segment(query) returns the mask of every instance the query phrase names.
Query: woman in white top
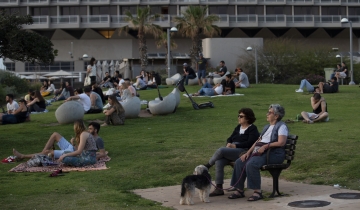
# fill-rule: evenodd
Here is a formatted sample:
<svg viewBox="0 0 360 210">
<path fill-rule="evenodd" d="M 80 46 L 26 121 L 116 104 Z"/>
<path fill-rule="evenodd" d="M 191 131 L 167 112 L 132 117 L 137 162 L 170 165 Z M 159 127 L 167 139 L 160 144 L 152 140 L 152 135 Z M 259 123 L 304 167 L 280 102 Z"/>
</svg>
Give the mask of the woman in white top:
<svg viewBox="0 0 360 210">
<path fill-rule="evenodd" d="M 282 164 L 285 158 L 285 149 L 284 147 L 286 143 L 288 134 L 288 129 L 285 123 L 281 120 L 285 114 L 284 108 L 278 104 L 271 104 L 266 115 L 269 124 L 265 126 L 259 138 L 246 153 L 236 160 L 232 177 L 231 184 L 237 191 L 228 198 L 232 199 L 245 197 L 244 192 L 244 182 L 247 177 L 247 189 L 254 189 L 253 195 L 247 199 L 250 201 L 256 201 L 263 198 L 261 187 L 261 183 L 260 168 L 268 162 L 270 164 Z M 264 152 L 270 148 L 271 148 L 267 161 L 267 152 Z"/>
<path fill-rule="evenodd" d="M 88 66 L 87 67 L 87 73 L 90 78 L 91 78 L 91 82 L 96 82 L 96 67 L 95 63 L 96 61 L 94 57 L 92 57 Z"/>
</svg>

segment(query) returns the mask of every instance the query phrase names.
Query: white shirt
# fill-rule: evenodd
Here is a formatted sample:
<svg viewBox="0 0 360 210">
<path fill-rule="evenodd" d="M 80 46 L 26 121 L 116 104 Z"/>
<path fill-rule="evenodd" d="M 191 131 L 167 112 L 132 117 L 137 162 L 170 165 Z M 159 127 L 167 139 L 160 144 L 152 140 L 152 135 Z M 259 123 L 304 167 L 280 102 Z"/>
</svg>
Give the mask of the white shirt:
<svg viewBox="0 0 360 210">
<path fill-rule="evenodd" d="M 240 133 L 240 135 L 245 133 L 245 131 L 253 124 L 249 125 L 247 128 L 243 129 L 240 125 L 239 135 Z"/>
<path fill-rule="evenodd" d="M 17 102 L 13 100 L 12 103 L 13 104 L 7 103 L 7 111 L 9 111 L 13 112 L 19 108 L 19 106 Z"/>
<path fill-rule="evenodd" d="M 221 95 L 223 91 L 223 87 L 224 86 L 220 85 L 219 86 L 215 88 L 215 92 L 219 95 Z"/>
<path fill-rule="evenodd" d="M 80 97 L 79 101 L 83 106 L 85 112 L 86 112 L 90 109 L 91 105 L 91 101 L 89 96 L 84 93 L 77 95 Z"/>
<path fill-rule="evenodd" d="M 270 126 L 264 134 L 263 134 L 261 142 L 265 143 L 269 143 L 271 139 L 271 134 L 274 127 L 274 125 L 270 125 Z M 281 125 L 278 131 L 278 135 L 280 136 L 281 135 L 288 136 L 288 130 L 286 126 L 285 125 Z"/>
<path fill-rule="evenodd" d="M 119 80 L 119 82 L 118 86 L 120 86 L 125 82 L 124 79 L 120 79 L 122 80 Z"/>
<path fill-rule="evenodd" d="M 93 66 L 89 65 L 88 66 L 87 68 L 89 68 L 87 69 L 91 68 L 91 70 L 89 74 L 89 76 L 96 76 L 96 65 L 94 64 Z"/>
</svg>

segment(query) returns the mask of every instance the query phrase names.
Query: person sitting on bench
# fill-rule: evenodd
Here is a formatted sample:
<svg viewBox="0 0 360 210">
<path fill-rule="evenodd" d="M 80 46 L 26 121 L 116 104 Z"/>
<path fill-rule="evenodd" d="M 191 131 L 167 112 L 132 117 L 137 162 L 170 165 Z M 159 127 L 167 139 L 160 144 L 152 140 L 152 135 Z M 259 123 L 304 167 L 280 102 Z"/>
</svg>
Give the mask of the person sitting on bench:
<svg viewBox="0 0 360 210">
<path fill-rule="evenodd" d="M 313 112 L 304 112 L 306 111 L 301 112 L 302 117 L 304 118 L 303 122 L 306 123 L 313 124 L 311 123 L 323 121 L 325 122 L 329 121 L 329 118 L 327 110 L 327 104 L 325 100 L 319 93 L 315 93 L 311 98 L 311 105 L 313 109 Z"/>
<path fill-rule="evenodd" d="M 278 104 L 271 104 L 266 115 L 269 124 L 264 127 L 259 138 L 252 146 L 249 150 L 238 159 L 235 162 L 233 173 L 230 185 L 236 188 L 236 192 L 228 197 L 230 199 L 244 198 L 244 183 L 247 178 L 247 189 L 254 189 L 253 195 L 248 198 L 248 201 L 256 201 L 263 198 L 261 187 L 261 183 L 260 168 L 267 163 L 272 164 L 282 164 L 285 158 L 285 149 L 284 147 L 287 141 L 288 129 L 285 123 L 281 120 L 285 114 L 285 109 Z M 270 148 L 272 148 L 268 156 L 266 151 Z"/>
</svg>

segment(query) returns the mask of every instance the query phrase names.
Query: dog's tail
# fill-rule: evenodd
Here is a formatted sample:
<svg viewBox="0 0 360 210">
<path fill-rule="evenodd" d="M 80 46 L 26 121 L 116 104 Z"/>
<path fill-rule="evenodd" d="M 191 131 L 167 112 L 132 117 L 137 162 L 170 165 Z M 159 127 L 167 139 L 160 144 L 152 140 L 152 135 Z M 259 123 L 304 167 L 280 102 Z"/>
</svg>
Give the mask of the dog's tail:
<svg viewBox="0 0 360 210">
<path fill-rule="evenodd" d="M 181 197 L 184 197 L 186 192 L 185 182 L 183 180 L 181 188 Z"/>
</svg>

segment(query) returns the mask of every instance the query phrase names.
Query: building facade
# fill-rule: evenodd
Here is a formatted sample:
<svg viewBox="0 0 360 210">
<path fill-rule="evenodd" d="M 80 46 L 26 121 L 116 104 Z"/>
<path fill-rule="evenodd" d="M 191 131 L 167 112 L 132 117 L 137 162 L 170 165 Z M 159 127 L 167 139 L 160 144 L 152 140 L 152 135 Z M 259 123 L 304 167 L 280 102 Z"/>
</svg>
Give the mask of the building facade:
<svg viewBox="0 0 360 210">
<path fill-rule="evenodd" d="M 23 27 L 50 38 L 59 53 L 53 66 L 44 67 L 37 67 L 31 64 L 18 62 L 14 63 L 6 59 L 5 64 L 9 70 L 14 70 L 21 72 L 42 71 L 55 71 L 61 69 L 71 71 L 83 71 L 87 62 L 81 58 L 84 53 L 99 60 L 121 60 L 126 59 L 131 62 L 135 73 L 139 65 L 137 61 L 139 56 L 136 32 L 131 31 L 127 34 L 120 34 L 118 29 L 126 25 L 125 12 L 130 11 L 135 14 L 137 7 L 150 6 L 152 12 L 163 15 L 154 22 L 165 29 L 176 25 L 172 21 L 174 17 L 179 16 L 190 5 L 207 5 L 209 14 L 219 15 L 220 20 L 216 24 L 223 30 L 219 38 L 257 38 L 270 39 L 282 37 L 287 37 L 296 40 L 303 40 L 305 44 L 312 45 L 320 44 L 329 46 L 329 50 L 336 47 L 345 57 L 349 50 L 349 24 L 344 24 L 340 22 L 343 17 L 347 18 L 352 22 L 353 32 L 353 52 L 359 52 L 360 22 L 360 0 L 0 0 L 0 8 L 11 14 L 19 13 L 22 15 L 29 14 L 33 16 L 34 24 Z M 173 38 L 179 47 L 173 50 L 173 65 L 179 65 L 189 59 L 188 53 L 191 46 L 190 40 L 176 33 Z M 150 70 L 154 69 L 154 64 L 159 68 L 165 68 L 165 48 L 157 48 L 153 38 L 149 37 L 148 42 L 149 62 Z M 226 60 L 226 58 L 210 58 L 214 60 Z M 208 52 L 204 51 L 205 57 Z"/>
</svg>

